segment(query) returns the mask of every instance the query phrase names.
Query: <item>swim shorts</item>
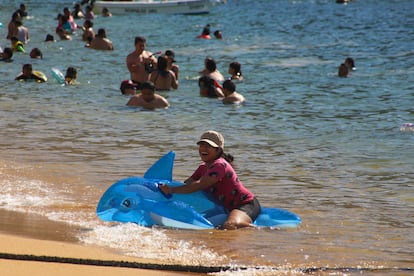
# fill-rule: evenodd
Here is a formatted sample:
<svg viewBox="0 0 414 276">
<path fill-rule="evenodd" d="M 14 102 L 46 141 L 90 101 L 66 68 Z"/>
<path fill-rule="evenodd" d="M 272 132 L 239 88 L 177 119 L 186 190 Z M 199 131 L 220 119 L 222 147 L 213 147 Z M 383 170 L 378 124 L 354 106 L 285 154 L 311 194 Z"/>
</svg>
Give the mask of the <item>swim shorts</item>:
<svg viewBox="0 0 414 276">
<path fill-rule="evenodd" d="M 253 200 L 239 207 L 235 208 L 244 212 L 251 218 L 252 222 L 254 222 L 256 218 L 257 218 L 261 211 L 261 207 L 259 202 L 255 197 Z"/>
</svg>

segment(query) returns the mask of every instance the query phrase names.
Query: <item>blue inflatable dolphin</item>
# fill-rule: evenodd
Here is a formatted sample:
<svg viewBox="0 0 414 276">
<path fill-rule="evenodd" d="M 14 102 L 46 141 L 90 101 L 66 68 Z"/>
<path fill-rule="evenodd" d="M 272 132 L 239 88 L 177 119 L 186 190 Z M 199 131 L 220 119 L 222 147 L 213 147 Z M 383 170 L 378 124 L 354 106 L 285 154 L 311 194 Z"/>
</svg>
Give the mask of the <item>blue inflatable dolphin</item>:
<svg viewBox="0 0 414 276">
<path fill-rule="evenodd" d="M 183 185 L 183 183 L 172 180 L 172 176 L 175 153 L 171 150 L 150 167 L 143 177 L 131 177 L 123 179 L 113 184 L 103 195 L 98 204 L 96 212 L 99 218 L 105 221 L 132 222 L 144 226 L 150 227 L 155 225 L 174 228 L 185 229 L 211 229 L 219 227 L 223 224 L 227 217 L 227 211 L 219 204 L 218 204 L 205 193 L 201 191 L 189 194 L 175 194 L 166 196 L 159 190 L 159 185 L 164 184 L 175 186 Z M 261 213 L 254 222 L 255 225 L 263 227 L 291 228 L 296 227 L 301 223 L 300 217 L 293 213 L 283 209 L 262 207 Z"/>
</svg>

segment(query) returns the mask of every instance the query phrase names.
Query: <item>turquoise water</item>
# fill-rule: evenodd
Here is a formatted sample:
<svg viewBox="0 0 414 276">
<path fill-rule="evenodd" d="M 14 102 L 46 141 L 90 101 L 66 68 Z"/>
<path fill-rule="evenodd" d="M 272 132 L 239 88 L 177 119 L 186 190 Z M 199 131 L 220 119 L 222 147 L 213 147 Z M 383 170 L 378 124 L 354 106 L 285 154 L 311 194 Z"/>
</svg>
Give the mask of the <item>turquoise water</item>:
<svg viewBox="0 0 414 276">
<path fill-rule="evenodd" d="M 105 28 L 116 49 L 112 52 L 97 51 L 85 48 L 79 31 L 71 41 L 43 42 L 47 33 L 53 33 L 57 22 L 54 18 L 65 6 L 72 7 L 72 2 L 61 1 L 32 1 L 27 3 L 30 16 L 23 22 L 29 29 L 31 39 L 26 48 L 40 47 L 43 52 L 44 60 L 31 60 L 27 54 L 15 54 L 13 63 L 0 63 L 0 168 L 1 178 L 0 205 L 2 209 L 33 213 L 86 228 L 79 236 L 80 242 L 122 249 L 125 254 L 179 264 L 224 265 L 263 265 L 285 269 L 317 267 L 413 268 L 414 154 L 414 132 L 399 130 L 403 123 L 414 123 L 413 101 L 414 66 L 412 1 L 355 1 L 347 5 L 338 5 L 331 1 L 230 1 L 214 8 L 210 14 L 197 16 L 169 15 L 128 15 L 94 19 L 95 29 Z M 175 180 L 183 180 L 197 167 L 199 160 L 195 143 L 201 133 L 209 128 L 221 131 L 226 139 L 226 149 L 236 157 L 236 169 L 241 179 L 259 198 L 263 206 L 287 208 L 301 216 L 303 223 L 297 230 L 244 230 L 232 232 L 196 232 L 142 228 L 135 225 L 110 225 L 100 222 L 94 214 L 97 202 L 104 191 L 118 179 L 133 175 L 142 175 L 150 165 L 169 150 L 174 150 L 177 155 L 174 171 Z M 129 77 L 124 58 L 134 49 L 133 41 L 136 34 L 147 37 L 147 49 L 153 51 L 174 49 L 180 70 L 179 90 L 165 94 L 171 105 L 169 110 L 146 111 L 126 107 L 127 97 L 120 95 L 119 83 Z M 236 60 L 242 64 L 244 80 L 236 89 L 248 99 L 244 106 L 224 106 L 220 101 L 198 97 L 197 77 L 206 56 L 212 56 L 217 61 L 219 70 L 226 76 L 229 63 Z M 63 71 L 69 66 L 77 67 L 79 85 L 63 88 L 53 80 L 49 69 L 56 67 Z M 27 62 L 48 76 L 49 82 L 42 84 L 17 82 L 13 80 Z M 19 0 L 1 8 L 0 46 L 7 47 L 6 26 Z M 223 31 L 224 40 L 195 40 L 206 23 Z M 336 77 L 337 68 L 349 55 L 355 59 L 357 69 L 346 79 Z M 377 273 L 394 273 L 388 270 Z"/>
</svg>

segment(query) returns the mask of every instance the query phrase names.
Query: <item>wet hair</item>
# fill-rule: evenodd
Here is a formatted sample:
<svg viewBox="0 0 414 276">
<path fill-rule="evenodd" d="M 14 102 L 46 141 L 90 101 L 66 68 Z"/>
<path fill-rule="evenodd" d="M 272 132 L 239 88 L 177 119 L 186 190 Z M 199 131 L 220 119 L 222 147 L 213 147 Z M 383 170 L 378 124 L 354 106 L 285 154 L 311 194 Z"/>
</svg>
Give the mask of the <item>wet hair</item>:
<svg viewBox="0 0 414 276">
<path fill-rule="evenodd" d="M 217 67 L 216 63 L 214 59 L 210 57 L 207 57 L 205 60 L 205 64 L 206 70 L 207 68 L 210 72 L 214 72 L 217 68 Z"/>
<path fill-rule="evenodd" d="M 234 69 L 235 72 L 237 76 L 242 76 L 241 68 L 241 64 L 239 62 L 235 61 L 236 62 L 231 62 L 229 65 L 230 68 Z"/>
<path fill-rule="evenodd" d="M 355 63 L 353 58 L 349 57 L 345 59 L 345 63 L 350 69 L 354 69 L 355 67 Z"/>
<path fill-rule="evenodd" d="M 135 45 L 139 43 L 146 43 L 146 38 L 141 36 L 137 36 L 136 38 L 135 36 L 135 43 L 134 41 Z"/>
<path fill-rule="evenodd" d="M 219 158 L 221 157 L 223 158 L 229 163 L 232 165 L 233 165 L 234 158 L 231 154 L 224 152 L 224 150 L 220 148 L 219 150 L 221 150 L 221 154 L 217 157 Z"/>
<path fill-rule="evenodd" d="M 20 17 L 21 17 L 20 13 L 17 11 L 13 13 L 12 16 L 12 21 L 17 21 L 15 20 L 19 18 Z"/>
<path fill-rule="evenodd" d="M 6 54 L 8 59 L 11 59 L 13 55 L 13 50 L 9 47 L 7 47 L 3 49 L 3 60 L 4 58 L 4 54 Z"/>
<path fill-rule="evenodd" d="M 38 58 L 42 59 L 43 57 L 43 55 L 40 49 L 36 47 L 37 48 L 33 48 L 30 53 L 30 57 L 33 58 Z"/>
<path fill-rule="evenodd" d="M 65 79 L 66 78 L 76 79 L 77 77 L 77 69 L 73 67 L 68 67 L 66 71 Z"/>
<path fill-rule="evenodd" d="M 155 88 L 156 90 L 154 83 L 150 81 L 145 81 L 141 86 L 141 90 L 148 89 L 153 91 L 154 92 L 155 92 Z"/>
<path fill-rule="evenodd" d="M 173 50 L 166 50 L 165 55 L 173 60 L 171 61 L 174 62 L 175 62 L 175 54 Z"/>
<path fill-rule="evenodd" d="M 21 3 L 23 4 L 20 4 L 19 9 L 15 12 L 18 12 L 21 17 L 25 17 L 29 14 L 26 12 L 26 8 L 25 4 Z"/>
<path fill-rule="evenodd" d="M 198 81 L 198 84 L 200 88 L 207 89 L 207 96 L 211 98 L 217 98 L 218 96 L 216 92 L 217 86 L 216 88 L 215 81 L 215 80 L 210 77 L 205 75 L 205 76 L 200 77 Z"/>
<path fill-rule="evenodd" d="M 26 70 L 33 71 L 32 64 L 24 64 L 22 68 L 24 70 Z"/>
<path fill-rule="evenodd" d="M 96 37 L 97 35 L 97 37 L 106 38 L 106 33 L 105 29 L 101 28 L 99 29 L 98 30 Z"/>
<path fill-rule="evenodd" d="M 216 30 L 215 32 L 214 30 L 214 36 L 219 39 L 223 38 L 222 37 L 222 34 L 220 30 Z"/>
<path fill-rule="evenodd" d="M 63 16 L 62 14 L 60 18 L 62 22 L 63 23 L 64 23 L 68 22 L 69 18 L 68 16 L 63 14 Z"/>
<path fill-rule="evenodd" d="M 53 42 L 55 40 L 53 35 L 49 34 L 47 34 L 46 37 L 45 42 L 52 41 Z"/>
<path fill-rule="evenodd" d="M 210 35 L 210 24 L 208 24 L 203 28 L 202 35 Z"/>
<path fill-rule="evenodd" d="M 236 90 L 236 86 L 233 81 L 229 80 L 225 80 L 223 83 L 222 87 L 224 88 L 222 89 L 227 89 L 228 91 L 233 92 Z"/>
<path fill-rule="evenodd" d="M 168 61 L 168 59 L 166 55 L 162 55 L 158 57 L 157 63 L 157 67 L 159 71 L 167 71 Z"/>
<path fill-rule="evenodd" d="M 201 77 L 200 77 L 198 81 L 198 84 L 200 87 L 203 82 L 205 88 L 213 87 L 214 85 L 214 81 L 211 77 L 207 76 L 203 76 Z"/>
<path fill-rule="evenodd" d="M 86 19 L 84 22 L 84 26 L 89 27 L 93 27 L 93 21 L 89 19 Z"/>
</svg>

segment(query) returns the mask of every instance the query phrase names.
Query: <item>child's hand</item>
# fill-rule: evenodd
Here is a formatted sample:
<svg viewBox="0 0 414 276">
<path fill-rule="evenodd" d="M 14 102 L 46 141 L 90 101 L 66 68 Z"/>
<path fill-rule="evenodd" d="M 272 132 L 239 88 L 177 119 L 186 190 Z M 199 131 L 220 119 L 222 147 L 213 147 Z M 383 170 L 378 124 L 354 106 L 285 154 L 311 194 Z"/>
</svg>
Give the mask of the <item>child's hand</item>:
<svg viewBox="0 0 414 276">
<path fill-rule="evenodd" d="M 165 194 L 170 194 L 172 193 L 171 189 L 168 185 L 164 184 L 160 184 L 159 187 L 161 191 Z"/>
<path fill-rule="evenodd" d="M 162 183 L 158 184 L 158 187 L 163 195 L 168 199 L 172 197 L 172 191 L 171 187 L 167 186 L 169 185 L 164 184 L 160 184 Z"/>
</svg>

